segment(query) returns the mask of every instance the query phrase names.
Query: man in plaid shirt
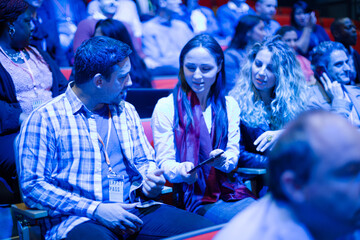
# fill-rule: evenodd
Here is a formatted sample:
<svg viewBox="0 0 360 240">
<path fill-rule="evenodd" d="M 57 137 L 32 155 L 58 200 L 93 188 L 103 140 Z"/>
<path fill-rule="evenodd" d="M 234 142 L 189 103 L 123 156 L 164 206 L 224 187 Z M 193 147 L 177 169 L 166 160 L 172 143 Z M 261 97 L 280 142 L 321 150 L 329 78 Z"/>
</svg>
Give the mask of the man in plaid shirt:
<svg viewBox="0 0 360 240">
<path fill-rule="evenodd" d="M 127 87 L 131 85 L 130 72 L 131 64 L 128 56 L 131 52 L 130 48 L 122 42 L 105 37 L 95 37 L 82 44 L 77 51 L 75 57 L 75 81 L 70 83 L 66 92 L 34 111 L 22 127 L 19 140 L 20 180 L 24 201 L 28 206 L 49 210 L 49 217 L 42 221 L 42 231 L 46 239 L 140 239 L 145 237 L 149 239 L 157 239 L 213 225 L 212 223 L 200 216 L 151 200 L 160 194 L 165 182 L 163 171 L 156 168 L 154 157 L 154 152 L 145 135 L 138 115 L 133 106 L 124 101 Z"/>
</svg>

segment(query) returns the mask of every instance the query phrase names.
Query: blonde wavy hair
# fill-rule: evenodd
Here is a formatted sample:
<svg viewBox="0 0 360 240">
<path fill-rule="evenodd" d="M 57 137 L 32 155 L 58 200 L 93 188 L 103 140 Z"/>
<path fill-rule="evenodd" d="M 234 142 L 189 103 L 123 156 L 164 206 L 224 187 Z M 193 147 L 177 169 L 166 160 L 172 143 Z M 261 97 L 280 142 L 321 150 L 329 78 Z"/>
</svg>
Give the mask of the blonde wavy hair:
<svg viewBox="0 0 360 240">
<path fill-rule="evenodd" d="M 252 127 L 258 127 L 259 125 L 266 124 L 270 126 L 270 129 L 275 130 L 282 128 L 288 122 L 296 117 L 300 113 L 307 109 L 307 89 L 304 76 L 300 66 L 292 50 L 286 44 L 281 41 L 279 35 L 268 39 L 261 43 L 255 44 L 250 52 L 235 86 L 230 93 L 237 101 L 241 110 L 240 118 L 248 125 Z M 273 73 L 275 77 L 275 86 L 272 94 L 273 98 L 269 107 L 266 107 L 252 81 L 252 65 L 258 52 L 264 49 L 269 50 L 272 54 L 272 59 Z"/>
</svg>

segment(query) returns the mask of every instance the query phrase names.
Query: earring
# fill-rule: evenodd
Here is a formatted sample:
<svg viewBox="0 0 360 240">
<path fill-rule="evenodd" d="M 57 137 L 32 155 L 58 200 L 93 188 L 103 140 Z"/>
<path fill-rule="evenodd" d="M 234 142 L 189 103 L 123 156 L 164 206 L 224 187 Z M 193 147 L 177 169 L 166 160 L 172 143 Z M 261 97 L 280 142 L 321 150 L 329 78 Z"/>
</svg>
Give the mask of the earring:
<svg viewBox="0 0 360 240">
<path fill-rule="evenodd" d="M 8 32 L 11 38 L 13 38 L 13 37 L 15 33 L 15 29 L 12 23 L 11 25 L 10 23 Z"/>
</svg>

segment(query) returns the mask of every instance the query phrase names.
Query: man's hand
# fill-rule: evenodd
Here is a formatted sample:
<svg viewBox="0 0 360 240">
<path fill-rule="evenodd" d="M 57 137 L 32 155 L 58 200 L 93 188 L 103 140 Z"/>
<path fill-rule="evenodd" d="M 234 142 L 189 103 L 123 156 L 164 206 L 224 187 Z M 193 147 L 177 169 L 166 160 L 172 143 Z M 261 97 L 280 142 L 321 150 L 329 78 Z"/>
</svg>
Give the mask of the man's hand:
<svg viewBox="0 0 360 240">
<path fill-rule="evenodd" d="M 109 228 L 118 234 L 122 235 L 126 233 L 129 234 L 133 234 L 139 230 L 143 223 L 142 220 L 133 214 L 127 211 L 134 208 L 138 203 L 129 204 L 119 203 L 100 203 L 94 213 L 95 219 L 103 225 Z"/>
<path fill-rule="evenodd" d="M 188 172 L 192 169 L 194 168 L 194 164 L 191 162 L 181 162 L 179 168 L 179 172 L 184 182 L 190 185 L 196 182 L 198 177 L 196 171 L 192 173 L 189 174 Z"/>
<path fill-rule="evenodd" d="M 278 130 L 276 131 L 267 131 L 262 134 L 254 141 L 254 145 L 258 145 L 257 146 L 256 150 L 262 152 L 263 152 L 270 147 L 274 146 L 273 145 L 276 141 L 283 130 Z"/>
<path fill-rule="evenodd" d="M 320 75 L 320 80 L 323 86 L 325 91 L 331 100 L 333 101 L 333 99 L 345 99 L 345 95 L 340 83 L 336 81 L 331 82 L 331 81 L 327 74 L 325 73 L 323 73 L 321 77 Z"/>
<path fill-rule="evenodd" d="M 144 178 L 142 190 L 145 196 L 150 198 L 154 198 L 158 196 L 161 192 L 163 188 L 165 183 L 165 179 L 163 175 L 164 171 L 165 170 L 158 169 L 148 174 L 147 175 L 145 180 Z"/>
</svg>

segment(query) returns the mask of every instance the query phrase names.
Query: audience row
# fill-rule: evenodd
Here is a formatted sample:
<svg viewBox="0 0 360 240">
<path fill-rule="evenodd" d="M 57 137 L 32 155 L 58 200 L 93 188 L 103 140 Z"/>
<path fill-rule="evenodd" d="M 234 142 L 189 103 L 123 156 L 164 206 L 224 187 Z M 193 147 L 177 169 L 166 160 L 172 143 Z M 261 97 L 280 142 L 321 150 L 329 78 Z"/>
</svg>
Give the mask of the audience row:
<svg viewBox="0 0 360 240">
<path fill-rule="evenodd" d="M 267 17 L 246 14 L 239 19 L 229 47 L 224 53 L 218 39 L 208 34 L 195 34 L 194 30 L 174 12 L 182 12 L 178 2 L 160 1 L 159 15 L 143 23 L 150 26 L 142 29 L 142 45 L 148 44 L 145 34 L 151 35 L 148 48 L 144 48 L 145 58 L 141 59 L 142 50 L 135 47 L 139 35 L 129 35 L 125 24 L 112 18 L 83 20 L 93 32 L 77 49 L 74 58 L 73 81 L 68 84 L 53 59 L 42 50 L 29 45 L 33 25 L 32 16 L 35 10 L 22 0 L 7 1 L 7 6 L 0 6 L 2 17 L 0 21 L 0 59 L 2 71 L 2 113 L 1 121 L 4 158 L 1 163 L 4 167 L 1 173 L 16 189 L 15 151 L 19 153 L 19 179 L 25 203 L 31 207 L 40 207 L 49 210 L 49 217 L 41 223 L 45 239 L 118 238 L 135 234 L 135 238 L 161 238 L 229 221 L 237 214 L 256 202 L 256 197 L 244 184 L 244 178 L 236 172 L 237 167 L 268 168 L 272 149 L 282 137 L 287 125 L 308 109 L 320 109 L 335 112 L 356 127 L 360 127 L 360 89 L 353 85 L 357 78 L 357 53 L 351 48 L 352 42 L 346 36 L 356 37 L 353 25 L 347 18 L 337 20 L 332 26 L 333 36 L 344 43 L 327 41 L 315 34 L 317 27 L 314 13 L 307 13 L 306 5 L 299 1 L 293 17 L 299 23 L 297 27 L 276 27 L 271 21 L 277 1 L 259 0 L 256 5 L 257 12 L 263 10 Z M 139 117 L 132 105 L 124 101 L 127 88 L 134 83 L 140 86 L 150 83 L 148 69 L 150 65 L 162 74 L 177 73 L 180 81 L 168 97 L 159 100 L 153 112 L 152 123 L 155 151 L 146 139 Z M 166 181 L 172 182 L 182 210 L 155 201 Z M 331 216 L 342 224 L 333 236 L 341 236 L 358 228 L 356 218 L 347 222 L 337 216 Z M 110 13 L 113 18 L 116 8 L 101 1 L 92 4 L 92 13 Z M 169 55 L 162 65 L 148 54 L 149 48 Z M 309 224 L 304 227 L 310 236 L 321 235 L 322 231 Z M 170 26 L 179 26 L 172 36 L 166 28 Z M 179 53 L 159 49 L 166 46 L 173 50 L 178 47 Z M 20 129 L 20 135 L 15 150 L 12 145 Z M 164 25 L 164 15 L 172 25 Z M 330 206 L 334 199 L 325 199 Z M 322 220 L 328 216 L 319 214 Z M 157 41 L 166 41 L 159 46 Z M 210 161 L 198 168 L 204 161 Z M 312 45 L 311 39 L 318 43 Z M 189 29 L 189 35 L 184 34 Z"/>
</svg>

